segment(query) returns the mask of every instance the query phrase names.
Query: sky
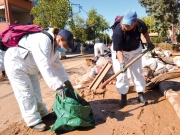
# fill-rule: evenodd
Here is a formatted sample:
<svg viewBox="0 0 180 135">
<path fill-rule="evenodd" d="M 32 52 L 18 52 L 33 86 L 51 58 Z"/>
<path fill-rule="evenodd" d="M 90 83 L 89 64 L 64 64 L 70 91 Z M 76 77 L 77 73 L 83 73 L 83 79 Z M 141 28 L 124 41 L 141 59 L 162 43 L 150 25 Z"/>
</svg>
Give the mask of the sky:
<svg viewBox="0 0 180 135">
<path fill-rule="evenodd" d="M 146 11 L 145 13 L 145 8 L 141 7 L 141 6 L 138 2 L 138 0 L 70 0 L 73 9 L 73 13 L 78 13 L 79 16 L 85 18 L 85 19 L 87 18 L 87 14 L 93 7 L 96 9 L 97 13 L 101 15 L 105 18 L 108 23 L 109 21 L 110 26 L 113 25 L 115 17 L 118 15 L 122 16 L 127 9 L 134 9 L 137 13 L 138 17 L 142 17 L 147 16 Z M 112 31 L 110 30 L 105 32 L 109 34 L 110 35 L 112 35 Z M 79 5 L 82 6 L 82 9 L 79 10 Z"/>
</svg>

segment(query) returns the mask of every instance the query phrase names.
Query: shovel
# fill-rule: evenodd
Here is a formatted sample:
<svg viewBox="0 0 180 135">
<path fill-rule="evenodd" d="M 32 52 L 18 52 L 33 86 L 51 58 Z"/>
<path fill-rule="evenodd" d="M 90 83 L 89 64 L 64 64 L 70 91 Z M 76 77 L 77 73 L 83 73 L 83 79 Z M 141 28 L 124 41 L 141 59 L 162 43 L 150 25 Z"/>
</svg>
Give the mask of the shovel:
<svg viewBox="0 0 180 135">
<path fill-rule="evenodd" d="M 127 68 L 140 58 L 146 53 L 150 50 L 147 49 L 145 50 L 139 55 L 131 61 L 125 66 L 124 71 L 121 70 L 116 73 L 113 75 L 103 83 L 101 84 L 100 85 L 96 93 L 99 93 L 101 90 L 102 94 L 104 90 L 103 89 L 109 82 L 115 78 L 121 73 L 122 73 L 127 70 Z"/>
</svg>

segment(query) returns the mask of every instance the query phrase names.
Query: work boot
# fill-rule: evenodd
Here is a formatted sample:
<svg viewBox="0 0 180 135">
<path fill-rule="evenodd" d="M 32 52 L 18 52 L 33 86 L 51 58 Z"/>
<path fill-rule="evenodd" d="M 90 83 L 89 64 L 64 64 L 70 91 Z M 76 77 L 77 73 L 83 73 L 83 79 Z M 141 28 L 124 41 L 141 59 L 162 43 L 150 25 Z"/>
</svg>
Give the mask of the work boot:
<svg viewBox="0 0 180 135">
<path fill-rule="evenodd" d="M 36 124 L 35 126 L 34 126 L 29 127 L 35 130 L 40 132 L 45 130 L 46 129 L 46 125 L 45 124 L 41 122 L 41 123 Z"/>
<path fill-rule="evenodd" d="M 138 92 L 138 98 L 139 102 L 144 103 L 142 104 L 147 105 L 148 103 L 146 99 L 144 97 L 144 93 L 142 92 Z"/>
<path fill-rule="evenodd" d="M 120 107 L 123 108 L 127 105 L 127 94 L 121 94 L 121 98 Z"/>
<path fill-rule="evenodd" d="M 2 76 L 5 77 L 6 77 L 6 75 L 5 71 L 2 71 Z"/>
</svg>

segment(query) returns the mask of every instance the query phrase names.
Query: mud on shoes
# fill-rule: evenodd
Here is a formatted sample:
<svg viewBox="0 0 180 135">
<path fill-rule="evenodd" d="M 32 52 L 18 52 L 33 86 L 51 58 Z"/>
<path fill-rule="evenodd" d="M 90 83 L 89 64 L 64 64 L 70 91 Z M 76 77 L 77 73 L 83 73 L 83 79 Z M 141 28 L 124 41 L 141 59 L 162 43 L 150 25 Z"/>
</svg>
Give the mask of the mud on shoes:
<svg viewBox="0 0 180 135">
<path fill-rule="evenodd" d="M 144 97 L 144 93 L 143 92 L 139 92 L 138 94 L 138 98 L 139 102 L 143 103 L 143 105 L 147 105 L 148 103 L 146 99 Z"/>
<path fill-rule="evenodd" d="M 39 123 L 33 126 L 30 126 L 30 128 L 40 132 L 44 131 L 46 129 L 46 125 L 45 124 L 41 122 L 42 123 Z"/>
<path fill-rule="evenodd" d="M 125 94 L 121 94 L 121 100 L 119 106 L 120 104 L 120 108 L 124 108 L 127 104 L 127 95 Z"/>
</svg>

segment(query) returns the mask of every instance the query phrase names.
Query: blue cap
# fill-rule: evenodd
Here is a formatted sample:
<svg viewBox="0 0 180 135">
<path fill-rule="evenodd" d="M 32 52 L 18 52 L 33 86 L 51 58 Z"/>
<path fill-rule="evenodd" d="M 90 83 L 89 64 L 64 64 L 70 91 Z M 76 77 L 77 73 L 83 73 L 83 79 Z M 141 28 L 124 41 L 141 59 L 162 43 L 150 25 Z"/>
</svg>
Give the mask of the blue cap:
<svg viewBox="0 0 180 135">
<path fill-rule="evenodd" d="M 135 19 L 136 20 L 137 19 L 137 15 L 135 10 L 129 9 L 124 13 L 123 20 L 122 24 L 131 26 Z"/>
<path fill-rule="evenodd" d="M 73 35 L 70 31 L 63 29 L 64 30 L 60 30 L 58 34 L 59 35 L 66 40 L 69 48 L 73 49 Z"/>
</svg>

